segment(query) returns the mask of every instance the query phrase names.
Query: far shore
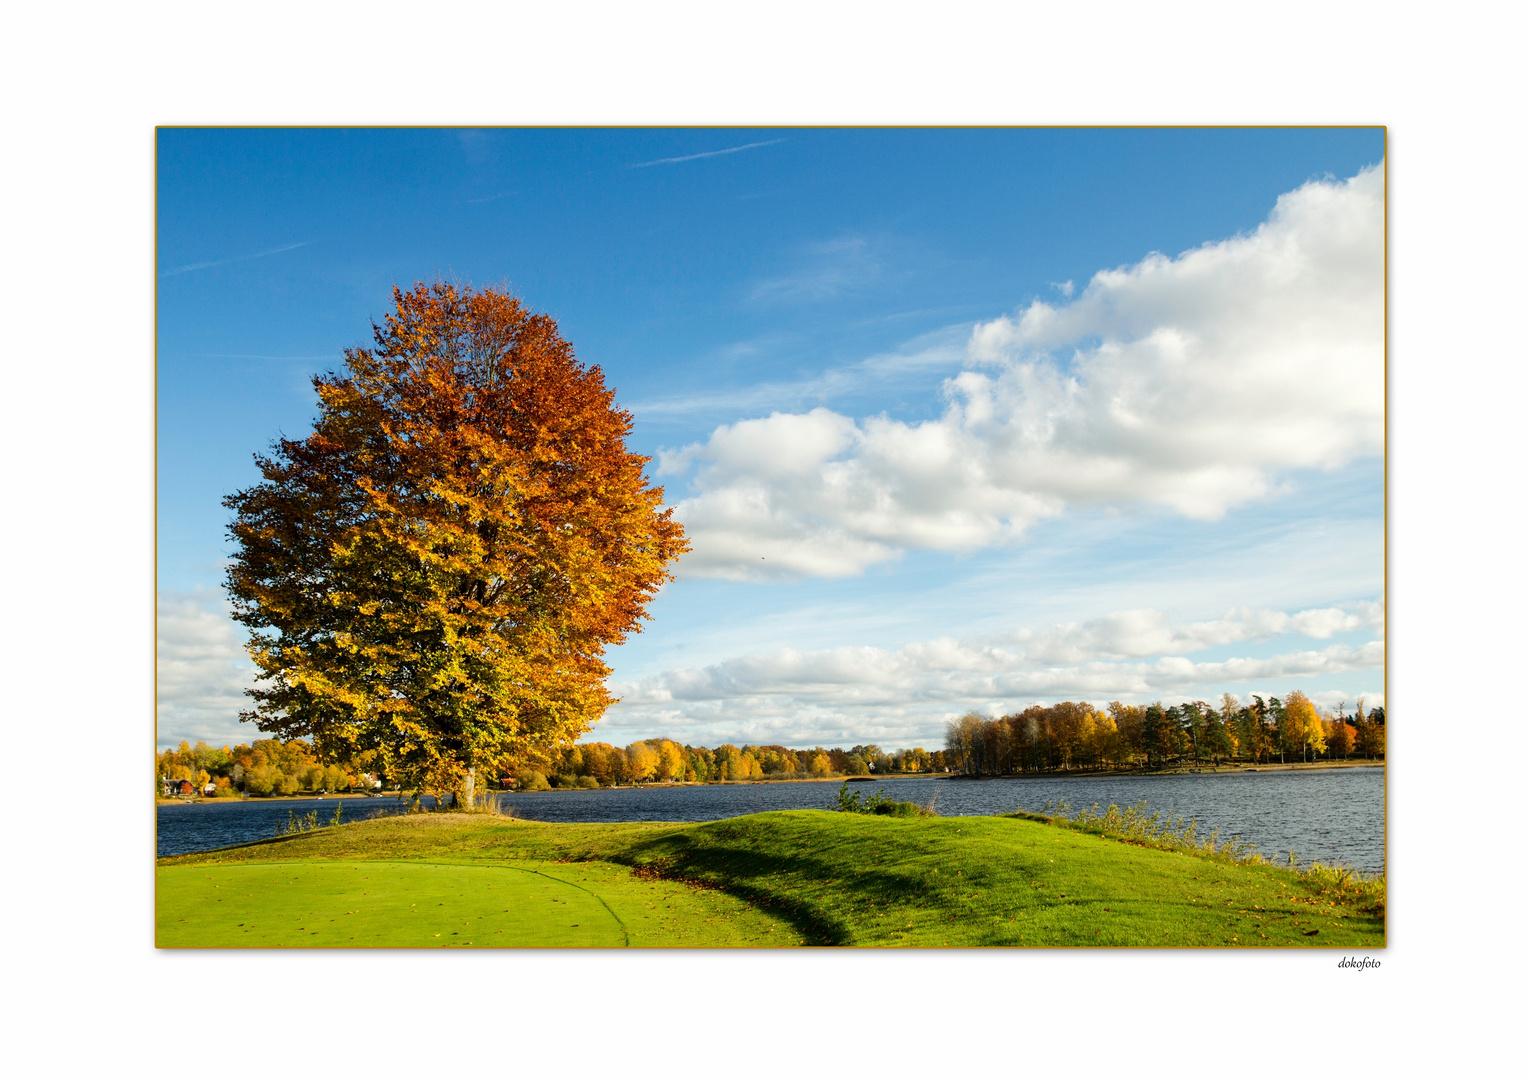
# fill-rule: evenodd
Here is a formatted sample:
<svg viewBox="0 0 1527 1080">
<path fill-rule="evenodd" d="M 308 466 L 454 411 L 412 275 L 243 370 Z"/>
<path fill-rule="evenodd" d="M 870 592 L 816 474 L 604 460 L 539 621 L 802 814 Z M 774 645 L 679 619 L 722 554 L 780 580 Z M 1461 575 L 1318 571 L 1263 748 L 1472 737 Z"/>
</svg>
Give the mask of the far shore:
<svg viewBox="0 0 1527 1080">
<path fill-rule="evenodd" d="M 197 796 L 189 798 L 167 797 L 156 797 L 156 805 L 194 805 L 209 804 L 298 802 L 336 799 L 345 800 L 364 800 L 374 798 L 396 798 L 403 797 L 398 791 L 370 792 L 349 792 L 329 794 L 304 794 L 285 796 L 241 796 L 233 798 L 224 798 Z"/>
<path fill-rule="evenodd" d="M 1385 760 L 1362 760 L 1350 759 L 1345 761 L 1321 762 L 1296 762 L 1261 764 L 1223 763 L 1218 766 L 1207 764 L 1196 767 L 1187 766 L 1156 769 L 1072 770 L 1041 773 L 1023 773 L 981 777 L 985 779 L 1018 780 L 1023 779 L 1083 779 L 1099 777 L 1149 777 L 1228 774 L 1255 772 L 1288 771 L 1310 771 L 1352 768 L 1384 768 Z M 963 774 L 950 774 L 950 779 L 977 779 Z M 917 777 L 908 774 L 909 779 Z"/>
<path fill-rule="evenodd" d="M 1385 760 L 1348 759 L 1343 761 L 1270 763 L 1266 764 L 1225 763 L 1220 765 L 1185 766 L 1151 770 L 1133 769 L 1097 769 L 975 777 L 957 773 L 904 773 L 879 776 L 843 776 L 792 778 L 787 780 L 758 779 L 703 782 L 697 781 L 673 781 L 621 786 L 617 789 L 719 786 L 744 786 L 778 783 L 921 780 L 932 779 L 965 780 L 1085 779 L 1115 777 L 1151 777 L 1228 774 L 1281 771 L 1307 771 L 1352 768 L 1384 768 Z M 394 790 L 381 792 L 354 792 L 281 796 L 242 796 L 238 798 L 156 798 L 156 805 L 209 805 L 235 803 L 301 802 L 336 799 L 358 801 L 374 798 L 407 798 L 409 794 Z M 495 790 L 497 794 L 539 794 L 508 789 Z"/>
</svg>

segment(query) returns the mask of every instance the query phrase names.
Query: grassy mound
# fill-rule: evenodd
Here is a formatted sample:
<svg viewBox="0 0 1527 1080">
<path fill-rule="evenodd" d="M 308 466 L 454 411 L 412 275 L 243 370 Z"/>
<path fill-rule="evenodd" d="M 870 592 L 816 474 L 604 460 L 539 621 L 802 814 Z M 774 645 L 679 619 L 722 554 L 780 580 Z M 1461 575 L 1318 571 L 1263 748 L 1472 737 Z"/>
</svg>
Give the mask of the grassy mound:
<svg viewBox="0 0 1527 1080">
<path fill-rule="evenodd" d="M 550 824 L 461 815 L 423 815 L 361 822 L 213 853 L 159 860 L 159 945 L 217 947 L 244 945 L 735 946 L 792 944 L 966 946 L 1316 946 L 1372 949 L 1385 943 L 1382 899 L 1346 887 L 1344 880 L 1133 844 L 1048 822 L 1019 818 L 914 818 L 801 810 L 769 813 L 700 824 Z"/>
</svg>

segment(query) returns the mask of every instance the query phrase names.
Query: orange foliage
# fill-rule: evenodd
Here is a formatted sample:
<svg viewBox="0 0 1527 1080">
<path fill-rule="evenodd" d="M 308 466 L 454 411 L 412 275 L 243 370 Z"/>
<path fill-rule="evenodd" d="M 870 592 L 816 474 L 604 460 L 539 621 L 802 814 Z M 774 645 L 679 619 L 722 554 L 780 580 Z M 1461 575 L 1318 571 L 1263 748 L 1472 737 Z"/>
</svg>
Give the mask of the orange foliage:
<svg viewBox="0 0 1527 1080">
<path fill-rule="evenodd" d="M 312 436 L 277 442 L 270 456 L 256 456 L 265 481 L 224 500 L 236 517 L 229 531 L 239 547 L 227 576 L 237 618 L 247 626 L 262 685 L 248 692 L 257 705 L 243 717 L 287 738 L 308 734 L 326 754 L 376 751 L 385 766 L 442 789 L 479 768 L 498 768 L 577 740 L 610 705 L 602 650 L 637 629 L 671 562 L 687 549 L 682 530 L 643 475 L 648 458 L 626 452 L 631 415 L 615 406 L 599 369 L 580 364 L 550 317 L 531 313 L 506 292 L 423 284 L 394 294 L 395 309 L 375 331 L 375 348 L 347 350 L 345 371 L 314 378 L 321 405 Z"/>
</svg>

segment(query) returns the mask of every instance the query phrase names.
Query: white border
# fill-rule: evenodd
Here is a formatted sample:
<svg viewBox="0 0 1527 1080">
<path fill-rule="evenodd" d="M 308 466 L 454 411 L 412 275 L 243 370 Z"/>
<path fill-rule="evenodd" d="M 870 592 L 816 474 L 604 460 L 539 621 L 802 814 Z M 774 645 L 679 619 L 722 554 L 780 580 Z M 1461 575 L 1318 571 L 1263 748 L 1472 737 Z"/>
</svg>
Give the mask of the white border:
<svg viewBox="0 0 1527 1080">
<path fill-rule="evenodd" d="M 7 1058 L 67 1075 L 132 1062 L 213 1071 L 351 1064 L 366 1070 L 757 1071 L 874 1065 L 1159 1065 L 1265 1075 L 1311 1062 L 1494 1062 L 1521 1001 L 1514 881 L 1521 834 L 1505 828 L 1520 747 L 1512 695 L 1523 597 L 1517 465 L 1523 380 L 1519 331 L 1521 30 L 1468 3 L 1412 27 L 1380 4 L 1109 3 L 1043 10 L 980 4 L 565 5 L 535 9 L 473 3 L 443 10 L 396 3 L 100 6 L 5 15 L 2 73 L 7 93 L 5 357 L 7 731 L 13 776 L 5 905 Z M 500 954 L 202 954 L 153 951 L 145 761 L 152 748 L 152 221 L 154 124 L 233 123 L 1382 123 L 1390 125 L 1390 748 L 1391 939 L 1380 972 L 1338 972 L 1334 953 Z"/>
</svg>

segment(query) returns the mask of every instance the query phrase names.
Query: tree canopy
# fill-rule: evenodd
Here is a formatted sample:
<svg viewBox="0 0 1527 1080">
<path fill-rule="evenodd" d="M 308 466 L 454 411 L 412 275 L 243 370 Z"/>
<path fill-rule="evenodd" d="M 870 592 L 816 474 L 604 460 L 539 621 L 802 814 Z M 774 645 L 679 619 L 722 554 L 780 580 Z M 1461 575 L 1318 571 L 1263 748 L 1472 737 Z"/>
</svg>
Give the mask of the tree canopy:
<svg viewBox="0 0 1527 1080">
<path fill-rule="evenodd" d="M 504 291 L 438 284 L 393 291 L 394 310 L 373 328 L 374 347 L 346 350 L 344 371 L 314 377 L 320 408 L 311 436 L 280 440 L 256 460 L 264 481 L 227 497 L 235 552 L 225 582 L 260 675 L 243 718 L 285 738 L 305 736 L 330 756 L 376 752 L 383 767 L 444 791 L 470 785 L 474 772 L 541 756 L 587 732 L 610 703 L 602 650 L 637 629 L 671 562 L 688 549 L 682 530 L 643 473 L 649 459 L 626 451 L 632 416 L 617 407 L 598 367 L 582 365 L 549 316 L 533 313 Z"/>
</svg>

